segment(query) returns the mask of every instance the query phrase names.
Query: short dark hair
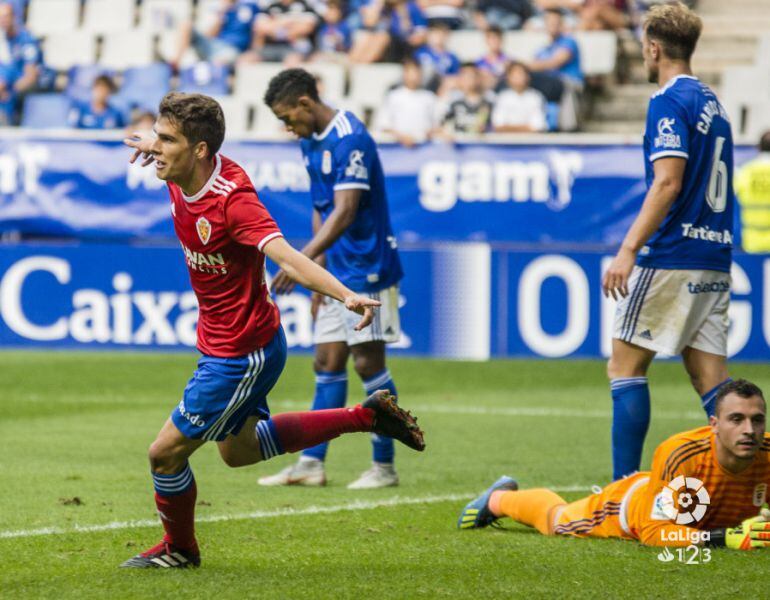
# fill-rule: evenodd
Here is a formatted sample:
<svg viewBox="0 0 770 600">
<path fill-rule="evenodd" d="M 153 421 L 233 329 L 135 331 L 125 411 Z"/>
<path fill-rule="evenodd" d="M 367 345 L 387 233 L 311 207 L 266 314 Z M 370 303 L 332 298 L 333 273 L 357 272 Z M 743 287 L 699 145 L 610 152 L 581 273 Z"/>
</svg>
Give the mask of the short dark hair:
<svg viewBox="0 0 770 600">
<path fill-rule="evenodd" d="M 421 64 L 417 59 L 412 56 L 406 56 L 402 61 L 402 66 L 412 65 L 420 69 L 422 69 L 422 65 Z"/>
<path fill-rule="evenodd" d="M 512 60 L 506 65 L 504 73 L 506 78 L 514 68 L 522 68 L 527 74 L 527 75 L 531 76 L 530 70 L 527 65 L 520 61 Z"/>
<path fill-rule="evenodd" d="M 292 105 L 296 104 L 300 97 L 305 96 L 316 102 L 320 102 L 318 90 L 315 76 L 302 68 L 291 68 L 283 71 L 274 76 L 270 81 L 264 96 L 264 102 L 267 106 L 272 107 L 278 104 L 287 104 Z"/>
<path fill-rule="evenodd" d="M 762 152 L 770 152 L 770 131 L 765 131 L 762 135 L 759 142 L 759 150 Z"/>
<path fill-rule="evenodd" d="M 477 69 L 478 67 L 475 62 L 469 61 L 467 61 L 460 64 L 460 69 L 464 69 L 469 68 Z"/>
<path fill-rule="evenodd" d="M 684 60 L 689 61 L 694 51 L 702 29 L 702 21 L 695 13 L 680 2 L 656 5 L 649 10 L 645 18 L 643 28 L 649 39 L 659 42 L 668 58 L 674 60 Z"/>
<path fill-rule="evenodd" d="M 218 102 L 212 98 L 201 94 L 190 94 L 178 92 L 171 92 L 162 99 L 159 108 L 159 117 L 164 117 L 176 125 L 192 146 L 200 142 L 206 142 L 208 149 L 208 159 L 219 151 L 224 140 L 225 132 L 225 121 L 222 109 Z"/>
<path fill-rule="evenodd" d="M 722 403 L 725 397 L 732 393 L 742 398 L 749 398 L 755 396 L 759 396 L 765 402 L 762 390 L 756 385 L 744 379 L 738 379 L 727 382 L 718 389 L 715 399 L 714 412 L 718 415 Z"/>
<path fill-rule="evenodd" d="M 500 26 L 496 25 L 491 25 L 486 29 L 486 33 L 495 35 L 499 37 L 503 37 L 503 30 Z"/>
<path fill-rule="evenodd" d="M 563 18 L 565 13 L 563 9 L 556 7 L 550 7 L 552 8 L 548 8 L 543 11 L 545 14 L 550 13 L 558 15 L 558 16 Z"/>
<path fill-rule="evenodd" d="M 109 76 L 105 74 L 101 74 L 94 79 L 92 85 L 95 86 L 100 84 L 108 87 L 111 93 L 115 93 L 117 91 L 117 87 L 113 79 Z"/>
</svg>

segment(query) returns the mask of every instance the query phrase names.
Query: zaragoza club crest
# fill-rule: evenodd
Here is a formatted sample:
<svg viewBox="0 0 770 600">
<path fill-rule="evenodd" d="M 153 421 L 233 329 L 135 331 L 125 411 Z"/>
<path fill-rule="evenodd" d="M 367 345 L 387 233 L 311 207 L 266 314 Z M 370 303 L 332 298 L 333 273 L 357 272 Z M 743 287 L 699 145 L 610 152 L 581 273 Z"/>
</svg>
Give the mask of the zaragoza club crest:
<svg viewBox="0 0 770 600">
<path fill-rule="evenodd" d="M 207 244 L 210 238 L 211 234 L 211 226 L 209 221 L 204 217 L 200 217 L 196 223 L 196 227 L 198 235 L 202 243 L 205 245 Z"/>
</svg>

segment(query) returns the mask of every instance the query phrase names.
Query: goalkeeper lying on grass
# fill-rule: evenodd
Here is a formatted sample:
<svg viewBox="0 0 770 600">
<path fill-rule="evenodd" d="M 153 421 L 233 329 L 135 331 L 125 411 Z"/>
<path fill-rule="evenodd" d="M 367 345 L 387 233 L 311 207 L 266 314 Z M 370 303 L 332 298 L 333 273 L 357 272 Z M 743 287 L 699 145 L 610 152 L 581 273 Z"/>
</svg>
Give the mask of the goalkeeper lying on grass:
<svg viewBox="0 0 770 600">
<path fill-rule="evenodd" d="M 766 403 L 761 390 L 746 380 L 735 380 L 721 387 L 716 398 L 715 416 L 710 417 L 710 425 L 675 435 L 657 447 L 650 472 L 639 472 L 610 484 L 598 493 L 570 503 L 548 489 L 519 490 L 516 481 L 503 476 L 481 496 L 466 506 L 460 515 L 458 527 L 464 529 L 485 527 L 506 516 L 537 529 L 544 535 L 567 535 L 579 537 L 613 537 L 638 540 L 650 546 L 685 546 L 696 544 L 746 550 L 770 546 L 770 512 L 764 507 L 770 476 L 770 435 L 765 433 Z"/>
</svg>

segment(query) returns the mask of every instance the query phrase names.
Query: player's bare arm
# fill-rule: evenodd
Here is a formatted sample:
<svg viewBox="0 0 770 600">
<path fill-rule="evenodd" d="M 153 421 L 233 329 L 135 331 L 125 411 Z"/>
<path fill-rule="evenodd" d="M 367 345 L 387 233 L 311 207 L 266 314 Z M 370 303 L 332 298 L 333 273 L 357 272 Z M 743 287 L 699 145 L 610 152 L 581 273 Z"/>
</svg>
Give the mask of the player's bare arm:
<svg viewBox="0 0 770 600">
<path fill-rule="evenodd" d="M 361 321 L 356 325 L 355 330 L 361 330 L 372 322 L 374 314 L 373 308 L 380 306 L 381 302 L 354 293 L 340 282 L 336 278 L 305 255 L 293 248 L 282 238 L 275 238 L 267 243 L 263 250 L 266 255 L 278 265 L 287 276 L 307 289 L 320 293 L 344 303 L 347 309 L 362 315 Z"/>
<path fill-rule="evenodd" d="M 357 189 L 335 190 L 334 201 L 334 208 L 325 222 L 321 222 L 320 215 L 314 210 L 313 237 L 302 250 L 302 254 L 313 260 L 317 259 L 341 237 L 344 232 L 354 221 L 357 213 L 361 194 L 361 190 Z M 293 289 L 294 283 L 284 271 L 280 271 L 273 280 L 272 288 L 274 292 L 279 294 L 288 293 Z"/>
<path fill-rule="evenodd" d="M 661 224 L 680 191 L 687 162 L 685 158 L 673 157 L 665 157 L 654 161 L 654 180 L 647 194 L 640 212 L 626 235 L 621 247 L 604 276 L 602 285 L 605 296 L 611 296 L 617 300 L 619 295 L 625 298 L 628 294 L 628 281 L 638 253 Z"/>
</svg>

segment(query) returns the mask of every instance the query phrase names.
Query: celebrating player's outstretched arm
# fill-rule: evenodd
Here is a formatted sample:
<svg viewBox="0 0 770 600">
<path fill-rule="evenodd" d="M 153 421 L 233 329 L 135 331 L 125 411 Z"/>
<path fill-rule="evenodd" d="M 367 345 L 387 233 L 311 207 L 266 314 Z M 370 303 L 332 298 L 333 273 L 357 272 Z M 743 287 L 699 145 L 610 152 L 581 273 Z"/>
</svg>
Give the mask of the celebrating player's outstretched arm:
<svg viewBox="0 0 770 600">
<path fill-rule="evenodd" d="M 373 309 L 381 305 L 379 301 L 354 293 L 327 271 L 312 260 L 292 247 L 282 238 L 275 238 L 265 245 L 263 251 L 270 259 L 274 261 L 289 278 L 306 288 L 343 302 L 346 308 L 364 316 L 355 328 L 358 332 L 372 322 L 374 314 Z"/>
<path fill-rule="evenodd" d="M 334 208 L 328 216 L 325 221 L 321 221 L 319 212 L 314 209 L 313 230 L 313 237 L 302 250 L 302 254 L 314 260 L 321 255 L 335 243 L 355 220 L 361 195 L 361 189 L 347 189 L 335 191 L 334 196 Z M 282 270 L 274 278 L 272 286 L 276 293 L 289 293 L 296 282 L 291 279 L 286 272 Z"/>
</svg>

